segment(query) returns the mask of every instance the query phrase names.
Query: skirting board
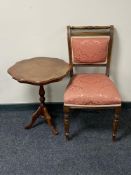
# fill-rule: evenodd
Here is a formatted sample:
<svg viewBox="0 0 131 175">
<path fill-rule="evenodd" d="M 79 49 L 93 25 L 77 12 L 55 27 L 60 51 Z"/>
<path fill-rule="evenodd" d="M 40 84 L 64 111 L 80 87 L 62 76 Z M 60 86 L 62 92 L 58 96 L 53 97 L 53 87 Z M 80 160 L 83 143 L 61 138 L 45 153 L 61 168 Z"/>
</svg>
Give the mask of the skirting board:
<svg viewBox="0 0 131 175">
<path fill-rule="evenodd" d="M 0 112 L 1 110 L 4 111 L 8 111 L 8 110 L 10 111 L 19 110 L 17 111 L 22 110 L 36 110 L 38 108 L 39 104 L 40 103 L 20 103 L 18 104 L 0 104 Z M 46 102 L 46 107 L 50 109 L 50 108 L 53 109 L 63 109 L 63 102 L 48 102 L 47 104 Z"/>
<path fill-rule="evenodd" d="M 4 111 L 8 111 L 19 110 L 17 111 L 22 110 L 35 110 L 39 105 L 39 103 L 26 103 L 22 104 L 0 104 L 0 112 L 1 110 Z M 50 102 L 46 103 L 47 108 L 57 110 L 63 110 L 63 102 Z M 122 102 L 122 108 L 127 109 L 127 108 L 131 108 L 131 102 Z"/>
</svg>

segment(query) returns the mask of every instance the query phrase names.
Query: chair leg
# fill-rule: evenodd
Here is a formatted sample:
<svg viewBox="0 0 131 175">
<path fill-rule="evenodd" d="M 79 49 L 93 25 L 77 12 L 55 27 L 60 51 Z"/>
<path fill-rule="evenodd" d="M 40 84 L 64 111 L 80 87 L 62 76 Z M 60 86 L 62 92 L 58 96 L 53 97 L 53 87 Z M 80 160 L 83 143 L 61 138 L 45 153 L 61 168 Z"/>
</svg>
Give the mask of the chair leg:
<svg viewBox="0 0 131 175">
<path fill-rule="evenodd" d="M 116 107 L 115 109 L 115 113 L 113 121 L 112 135 L 112 141 L 114 142 L 116 139 L 117 132 L 119 125 L 119 121 L 120 117 L 121 107 Z"/>
<path fill-rule="evenodd" d="M 69 140 L 69 107 L 65 106 L 64 107 L 64 128 L 65 136 L 66 140 Z"/>
</svg>

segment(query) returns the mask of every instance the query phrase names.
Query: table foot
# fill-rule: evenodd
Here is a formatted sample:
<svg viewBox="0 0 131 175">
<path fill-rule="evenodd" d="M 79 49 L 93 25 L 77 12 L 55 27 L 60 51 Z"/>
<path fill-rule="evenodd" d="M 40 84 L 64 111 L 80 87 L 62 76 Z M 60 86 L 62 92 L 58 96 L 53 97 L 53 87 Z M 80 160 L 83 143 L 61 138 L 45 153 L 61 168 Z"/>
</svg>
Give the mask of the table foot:
<svg viewBox="0 0 131 175">
<path fill-rule="evenodd" d="M 40 106 L 37 110 L 37 111 L 33 113 L 31 122 L 26 126 L 25 125 L 25 129 L 31 129 L 36 121 L 38 117 L 39 118 L 41 115 L 42 117 L 47 123 L 49 127 L 50 127 L 53 134 L 56 135 L 58 134 L 58 132 L 55 126 L 54 125 L 52 118 L 49 114 L 46 107 L 44 106 Z"/>
<path fill-rule="evenodd" d="M 27 125 L 26 124 L 25 129 L 30 129 L 34 126 L 33 125 L 37 119 L 37 117 L 38 119 L 41 113 L 41 107 L 39 107 L 36 112 L 33 113 L 31 122 Z"/>
<path fill-rule="evenodd" d="M 58 132 L 54 125 L 52 118 L 48 112 L 47 108 L 44 106 L 42 108 L 42 116 L 44 116 L 44 118 L 46 121 L 48 125 L 51 129 L 53 134 L 56 135 L 58 134 Z"/>
</svg>

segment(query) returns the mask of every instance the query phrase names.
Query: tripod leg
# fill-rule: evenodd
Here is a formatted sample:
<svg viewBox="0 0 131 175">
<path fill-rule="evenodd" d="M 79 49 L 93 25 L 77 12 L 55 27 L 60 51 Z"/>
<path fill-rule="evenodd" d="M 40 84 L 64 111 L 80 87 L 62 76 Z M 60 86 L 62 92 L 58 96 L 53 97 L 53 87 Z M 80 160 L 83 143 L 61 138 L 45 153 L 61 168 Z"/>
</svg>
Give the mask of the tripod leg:
<svg viewBox="0 0 131 175">
<path fill-rule="evenodd" d="M 53 134 L 56 135 L 58 134 L 58 132 L 54 125 L 51 117 L 48 112 L 46 107 L 44 106 L 43 105 L 42 112 L 45 117 L 45 121 L 46 120 L 48 125 L 51 129 Z"/>
<path fill-rule="evenodd" d="M 36 112 L 33 113 L 31 122 L 26 126 L 25 125 L 25 129 L 31 129 L 33 125 L 37 119 L 38 118 L 39 118 L 41 111 L 41 107 L 39 107 Z"/>
</svg>

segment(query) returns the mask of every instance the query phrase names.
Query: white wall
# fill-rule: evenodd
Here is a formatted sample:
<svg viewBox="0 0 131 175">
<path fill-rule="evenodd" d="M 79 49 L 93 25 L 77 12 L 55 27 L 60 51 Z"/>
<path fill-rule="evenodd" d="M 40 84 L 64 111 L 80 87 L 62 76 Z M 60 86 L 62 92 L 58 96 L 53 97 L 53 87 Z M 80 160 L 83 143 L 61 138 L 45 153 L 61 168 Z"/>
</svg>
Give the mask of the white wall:
<svg viewBox="0 0 131 175">
<path fill-rule="evenodd" d="M 114 39 L 113 51 L 111 67 L 111 77 L 116 84 L 122 96 L 123 101 L 131 101 L 131 83 L 130 79 L 131 71 L 131 51 L 130 53 L 131 45 L 131 19 L 130 21 L 131 13 L 131 0 L 59 0 L 0 0 L 0 104 L 13 103 L 19 103 L 38 102 L 38 87 L 33 86 L 31 85 L 21 84 L 12 79 L 7 73 L 7 69 L 18 60 L 38 56 L 44 56 L 57 57 L 68 61 L 68 54 L 66 36 L 66 25 L 108 25 L 113 24 L 116 29 Z M 64 80 L 58 83 L 51 84 L 46 86 L 46 91 L 47 101 L 63 101 L 63 92 L 68 80 L 66 77 Z"/>
</svg>

